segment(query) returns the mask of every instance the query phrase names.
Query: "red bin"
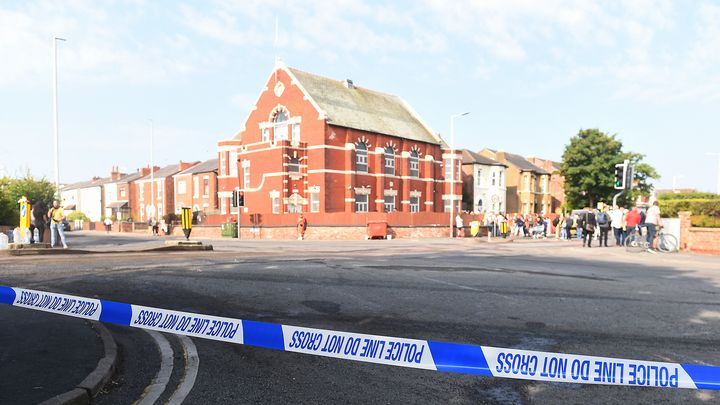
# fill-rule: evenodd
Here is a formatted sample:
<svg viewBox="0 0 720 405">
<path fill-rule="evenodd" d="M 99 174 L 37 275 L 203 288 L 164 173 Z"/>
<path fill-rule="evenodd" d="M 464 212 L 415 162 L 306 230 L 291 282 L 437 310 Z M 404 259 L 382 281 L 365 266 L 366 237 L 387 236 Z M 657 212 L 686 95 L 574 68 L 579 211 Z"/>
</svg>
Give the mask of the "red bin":
<svg viewBox="0 0 720 405">
<path fill-rule="evenodd" d="M 388 222 L 383 220 L 378 220 L 374 221 L 367 221 L 367 236 L 369 239 L 376 238 L 383 238 L 383 239 L 387 238 Z"/>
</svg>

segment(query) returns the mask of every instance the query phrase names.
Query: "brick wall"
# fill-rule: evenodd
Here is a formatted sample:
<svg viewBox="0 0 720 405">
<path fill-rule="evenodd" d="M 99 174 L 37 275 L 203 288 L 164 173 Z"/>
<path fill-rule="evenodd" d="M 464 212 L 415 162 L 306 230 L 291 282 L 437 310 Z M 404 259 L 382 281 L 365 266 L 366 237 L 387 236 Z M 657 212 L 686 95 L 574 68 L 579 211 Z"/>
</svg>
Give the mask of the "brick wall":
<svg viewBox="0 0 720 405">
<path fill-rule="evenodd" d="M 691 226 L 691 213 L 686 211 L 684 212 L 678 212 L 681 224 L 680 237 L 680 249 L 693 252 L 720 255 L 720 228 L 700 228 Z"/>
</svg>

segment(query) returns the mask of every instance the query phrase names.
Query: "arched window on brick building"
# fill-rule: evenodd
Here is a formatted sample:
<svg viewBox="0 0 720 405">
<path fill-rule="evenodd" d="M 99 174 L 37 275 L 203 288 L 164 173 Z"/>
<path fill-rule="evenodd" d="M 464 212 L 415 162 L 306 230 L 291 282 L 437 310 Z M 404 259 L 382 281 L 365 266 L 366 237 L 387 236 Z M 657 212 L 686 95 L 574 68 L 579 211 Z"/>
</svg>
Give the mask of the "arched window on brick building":
<svg viewBox="0 0 720 405">
<path fill-rule="evenodd" d="M 387 146 L 384 152 L 385 170 L 385 174 L 390 175 L 395 175 L 395 159 L 394 150 L 392 146 Z"/>
<path fill-rule="evenodd" d="M 286 111 L 278 111 L 274 118 L 274 138 L 276 142 L 280 140 L 288 140 L 288 117 Z"/>
<path fill-rule="evenodd" d="M 410 154 L 410 164 L 409 175 L 412 177 L 419 177 L 419 155 L 417 151 L 413 150 Z"/>
<path fill-rule="evenodd" d="M 367 166 L 368 156 L 367 145 L 363 142 L 359 142 L 356 147 L 356 172 L 368 172 L 368 164 Z"/>
</svg>

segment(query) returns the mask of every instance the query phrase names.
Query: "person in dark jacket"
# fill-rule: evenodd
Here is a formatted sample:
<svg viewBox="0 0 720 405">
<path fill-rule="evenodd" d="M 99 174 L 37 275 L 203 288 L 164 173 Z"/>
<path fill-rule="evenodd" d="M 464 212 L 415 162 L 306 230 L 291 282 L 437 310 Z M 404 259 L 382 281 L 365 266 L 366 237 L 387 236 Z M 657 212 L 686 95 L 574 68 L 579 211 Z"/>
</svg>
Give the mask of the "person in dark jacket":
<svg viewBox="0 0 720 405">
<path fill-rule="evenodd" d="M 582 219 L 582 226 L 583 230 L 582 234 L 583 240 L 583 248 L 587 243 L 587 247 L 590 248 L 595 230 L 597 226 L 597 222 L 596 217 L 592 209 L 586 206 L 584 213 L 580 214 Z"/>
<path fill-rule="evenodd" d="M 48 217 L 47 216 L 47 209 L 43 201 L 38 201 L 33 204 L 32 209 L 32 224 L 34 228 L 38 230 L 38 236 L 37 240 L 34 240 L 33 243 L 42 243 L 44 238 L 44 234 L 47 224 Z"/>
<path fill-rule="evenodd" d="M 604 205 L 602 210 L 596 215 L 597 225 L 600 231 L 598 240 L 600 247 L 608 247 L 608 237 L 611 224 L 611 220 L 607 205 Z"/>
</svg>

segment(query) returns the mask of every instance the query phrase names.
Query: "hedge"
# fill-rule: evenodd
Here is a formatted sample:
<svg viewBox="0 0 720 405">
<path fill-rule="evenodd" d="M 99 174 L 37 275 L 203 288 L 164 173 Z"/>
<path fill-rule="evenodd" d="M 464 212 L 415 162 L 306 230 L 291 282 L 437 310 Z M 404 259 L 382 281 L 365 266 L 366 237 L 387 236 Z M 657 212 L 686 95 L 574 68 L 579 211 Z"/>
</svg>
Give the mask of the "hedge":
<svg viewBox="0 0 720 405">
<path fill-rule="evenodd" d="M 658 200 L 660 210 L 663 217 L 677 217 L 679 211 L 690 211 L 694 216 L 698 216 L 702 215 L 710 217 L 720 217 L 720 199 L 676 199 L 674 200 Z"/>
</svg>

